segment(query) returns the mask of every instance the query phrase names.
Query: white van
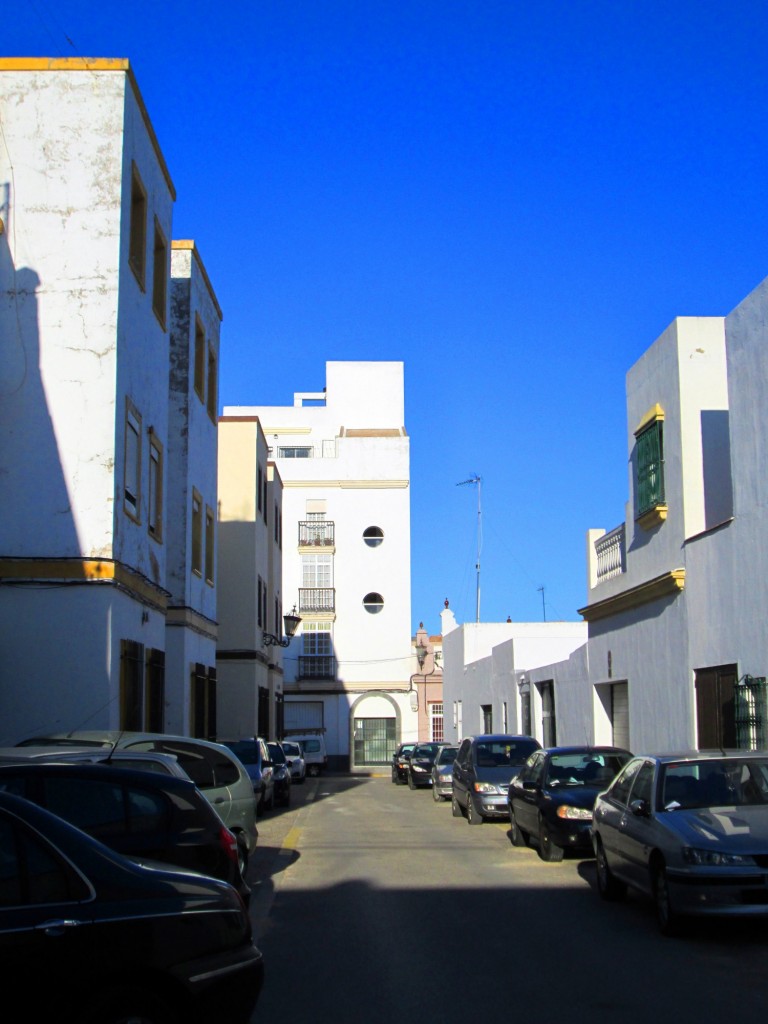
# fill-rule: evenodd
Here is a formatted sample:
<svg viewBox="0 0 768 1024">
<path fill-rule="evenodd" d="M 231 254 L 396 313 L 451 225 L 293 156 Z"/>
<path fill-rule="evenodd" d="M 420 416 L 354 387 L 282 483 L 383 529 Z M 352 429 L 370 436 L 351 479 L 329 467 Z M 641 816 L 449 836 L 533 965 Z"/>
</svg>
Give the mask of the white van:
<svg viewBox="0 0 768 1024">
<path fill-rule="evenodd" d="M 316 776 L 327 767 L 327 754 L 324 736 L 320 734 L 308 734 L 302 735 L 288 734 L 285 738 L 300 745 L 306 766 L 307 775 Z"/>
</svg>

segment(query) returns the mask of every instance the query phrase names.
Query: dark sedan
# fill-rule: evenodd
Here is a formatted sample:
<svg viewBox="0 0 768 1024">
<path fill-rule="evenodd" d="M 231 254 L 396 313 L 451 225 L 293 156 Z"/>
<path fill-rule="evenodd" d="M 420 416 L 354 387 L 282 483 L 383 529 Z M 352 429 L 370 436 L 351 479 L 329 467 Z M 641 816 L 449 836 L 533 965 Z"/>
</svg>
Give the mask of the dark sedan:
<svg viewBox="0 0 768 1024">
<path fill-rule="evenodd" d="M 0 793 L 0 950 L 7 999 L 27 1000 L 33 1019 L 60 1021 L 64 1024 L 120 1024 L 133 1019 L 146 1024 L 203 1023 L 223 1019 L 234 1024 L 246 1024 L 254 1010 L 263 979 L 263 960 L 252 940 L 250 921 L 242 899 L 229 884 L 196 874 L 158 870 L 133 863 L 42 808 L 12 794 Z"/>
<path fill-rule="evenodd" d="M 523 846 L 532 837 L 538 844 L 540 855 L 545 861 L 558 862 L 563 859 L 565 849 L 573 849 L 586 854 L 592 854 L 591 833 L 593 809 L 597 795 L 606 788 L 633 755 L 628 751 L 613 747 L 572 746 L 541 749 L 530 756 L 517 777 L 510 782 L 507 798 L 511 824 L 510 833 L 513 846 Z"/>
<path fill-rule="evenodd" d="M 243 878 L 247 864 L 247 848 L 241 846 L 211 805 L 190 780 L 148 772 L 131 770 L 107 764 L 49 764 L 38 762 L 17 765 L 0 765 L 0 790 L 28 799 L 64 819 L 123 855 L 139 859 L 155 860 L 215 877 L 232 884 L 246 901 L 251 894 Z"/>
<path fill-rule="evenodd" d="M 398 784 L 403 784 L 407 782 L 408 778 L 408 774 L 409 760 L 411 753 L 416 745 L 414 742 L 400 744 L 393 755 L 391 766 L 391 782 Z"/>
<path fill-rule="evenodd" d="M 408 770 L 408 785 L 412 790 L 417 788 L 428 787 L 432 785 L 432 770 L 436 756 L 441 745 L 432 741 L 431 743 L 420 743 L 415 746 L 410 756 Z"/>
</svg>

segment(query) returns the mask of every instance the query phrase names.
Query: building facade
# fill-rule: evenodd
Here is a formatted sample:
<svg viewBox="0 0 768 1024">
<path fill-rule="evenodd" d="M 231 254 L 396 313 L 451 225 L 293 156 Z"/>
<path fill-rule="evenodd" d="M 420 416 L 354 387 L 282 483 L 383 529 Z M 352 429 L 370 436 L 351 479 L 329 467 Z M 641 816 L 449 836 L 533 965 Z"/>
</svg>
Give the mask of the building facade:
<svg viewBox="0 0 768 1024">
<path fill-rule="evenodd" d="M 290 407 L 226 407 L 223 418 L 257 417 L 283 485 L 282 598 L 286 611 L 295 604 L 302 623 L 283 660 L 285 702 L 284 733 L 323 730 L 331 767 L 364 771 L 387 763 L 403 731 L 415 733 L 416 723 L 409 696 L 411 675 L 418 666 L 410 644 L 410 554 L 409 441 L 404 424 L 403 363 L 394 362 L 328 362 L 324 390 L 296 394 Z"/>
<path fill-rule="evenodd" d="M 128 61 L 5 59 L 0 60 L 0 107 L 5 141 L 0 154 L 0 275 L 0 332 L 5 347 L 0 386 L 0 469 L 4 496 L 0 530 L 0 712 L 4 742 L 11 743 L 32 733 L 90 727 L 192 730 L 190 676 L 182 663 L 190 658 L 211 665 L 216 595 L 183 578 L 189 560 L 174 525 L 187 509 L 186 471 L 175 452 L 184 415 L 178 374 L 171 373 L 172 347 L 178 364 L 180 307 L 171 308 L 171 236 L 175 189 Z M 205 483 L 215 471 L 215 424 L 211 424 L 203 449 L 183 457 L 199 460 L 206 500 L 215 509 L 216 496 Z M 200 315 L 208 320 L 215 303 L 199 261 L 182 272 L 201 293 Z M 210 333 L 213 351 L 218 352 L 218 323 Z"/>
</svg>

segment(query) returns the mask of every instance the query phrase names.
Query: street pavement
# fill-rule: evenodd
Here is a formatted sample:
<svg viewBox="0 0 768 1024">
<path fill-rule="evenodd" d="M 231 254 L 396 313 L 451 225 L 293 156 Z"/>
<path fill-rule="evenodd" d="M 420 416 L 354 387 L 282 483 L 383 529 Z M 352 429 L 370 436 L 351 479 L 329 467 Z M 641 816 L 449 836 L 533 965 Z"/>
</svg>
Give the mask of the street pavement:
<svg viewBox="0 0 768 1024">
<path fill-rule="evenodd" d="M 522 1018 L 582 1024 L 602 1020 L 627 1024 L 701 1024 L 724 1019 L 758 1019 L 768 1004 L 768 920 L 696 922 L 682 940 L 661 937 L 649 902 L 632 894 L 624 904 L 603 904 L 596 895 L 593 861 L 567 857 L 560 865 L 543 863 L 535 849 L 513 849 L 504 822 L 473 827 L 452 816 L 449 803 L 435 804 L 430 791 L 412 791 L 385 778 L 328 776 L 293 788 L 291 808 L 269 812 L 259 820 L 260 839 L 248 873 L 253 889 L 251 911 L 256 939 L 265 956 L 266 981 L 254 1022 L 299 1021 L 311 1024 L 473 1023 L 491 1016 L 504 1021 Z"/>
</svg>

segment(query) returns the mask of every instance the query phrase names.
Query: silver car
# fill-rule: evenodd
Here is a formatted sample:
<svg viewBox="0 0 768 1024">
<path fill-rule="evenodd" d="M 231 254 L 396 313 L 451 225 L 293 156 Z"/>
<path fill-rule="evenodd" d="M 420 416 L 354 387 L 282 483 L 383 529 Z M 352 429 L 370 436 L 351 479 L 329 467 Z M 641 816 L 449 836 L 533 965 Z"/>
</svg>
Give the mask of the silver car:
<svg viewBox="0 0 768 1024">
<path fill-rule="evenodd" d="M 628 763 L 605 792 L 599 795 L 594 808 L 593 837 L 599 895 L 606 900 L 623 899 L 629 886 L 653 897 L 659 928 L 665 934 L 675 933 L 685 915 L 768 915 L 768 751 L 699 752 L 695 751 L 681 754 L 638 756 Z"/>
<path fill-rule="evenodd" d="M 442 745 L 437 752 L 431 774 L 433 799 L 437 802 L 451 799 L 452 793 L 453 765 L 459 746 L 449 745 Z"/>
</svg>

